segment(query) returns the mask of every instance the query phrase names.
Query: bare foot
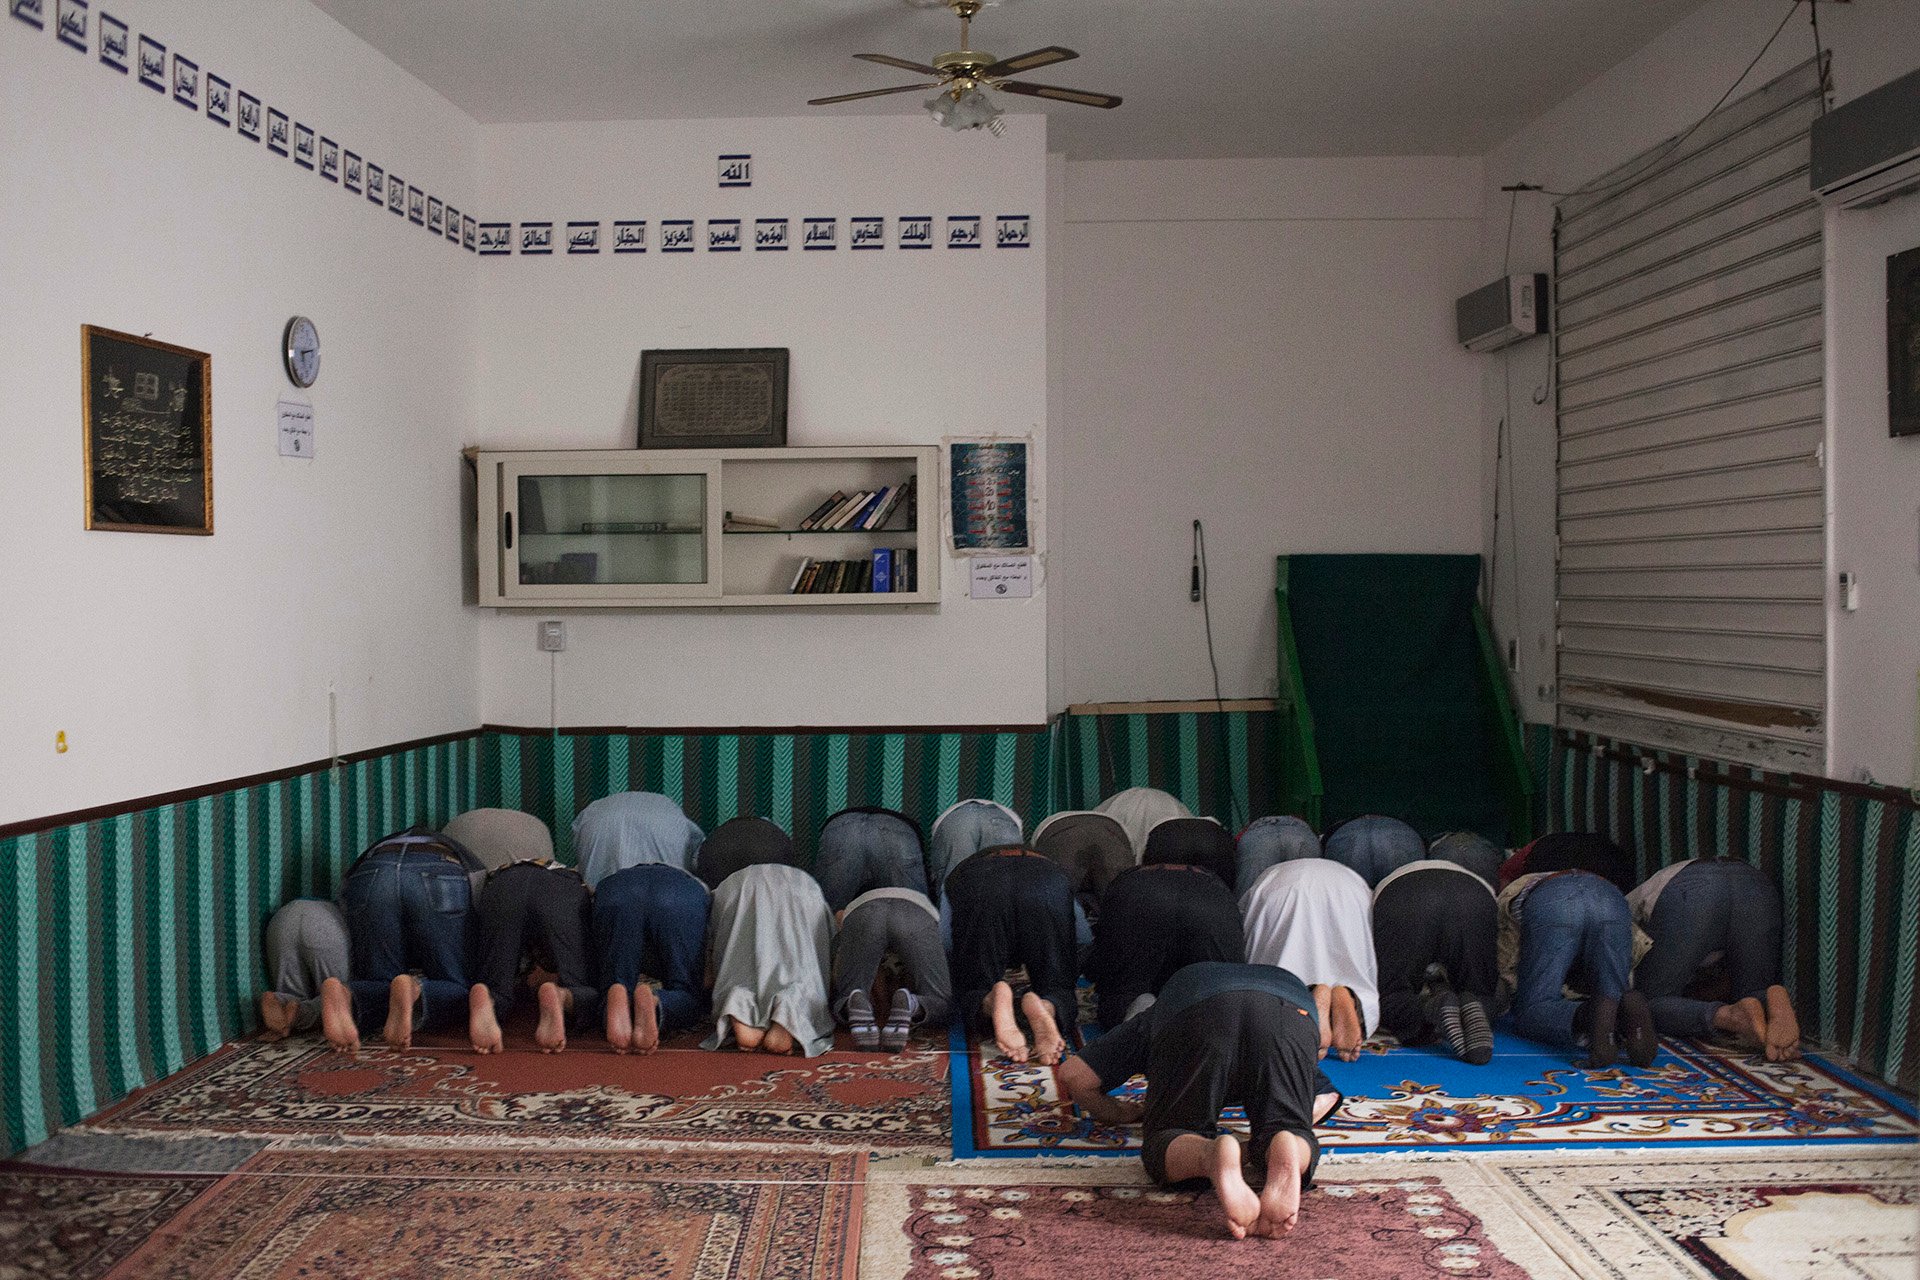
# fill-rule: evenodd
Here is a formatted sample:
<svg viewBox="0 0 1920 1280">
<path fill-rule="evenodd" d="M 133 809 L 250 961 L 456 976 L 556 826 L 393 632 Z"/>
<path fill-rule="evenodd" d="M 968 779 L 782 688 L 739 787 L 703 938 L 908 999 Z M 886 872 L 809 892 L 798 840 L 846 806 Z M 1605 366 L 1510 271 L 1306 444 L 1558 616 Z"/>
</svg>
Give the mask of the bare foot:
<svg viewBox="0 0 1920 1280">
<path fill-rule="evenodd" d="M 284 1038 L 291 1032 L 293 1019 L 298 1009 L 298 1003 L 272 992 L 263 992 L 260 998 L 260 1013 L 264 1028 L 260 1037 L 263 1041 L 276 1041 Z"/>
<path fill-rule="evenodd" d="M 1016 1063 L 1025 1063 L 1029 1056 L 1029 1047 L 1015 1016 L 1012 988 L 1007 982 L 1001 981 L 994 984 L 987 997 L 986 1010 L 992 1022 L 996 1045 L 1004 1057 Z"/>
<path fill-rule="evenodd" d="M 357 1055 L 360 1047 L 360 1038 L 353 1017 L 350 991 L 340 979 L 329 977 L 323 982 L 321 990 L 321 1020 L 323 1035 L 335 1051 Z"/>
<path fill-rule="evenodd" d="M 775 1055 L 787 1055 L 794 1052 L 797 1042 L 790 1032 L 778 1023 L 772 1023 L 767 1030 L 762 1045 L 763 1051 Z"/>
<path fill-rule="evenodd" d="M 1766 1055 L 1769 1061 L 1784 1061 L 1798 1059 L 1801 1055 L 1800 1043 L 1801 1031 L 1789 994 L 1783 986 L 1775 985 L 1768 988 L 1766 995 Z"/>
<path fill-rule="evenodd" d="M 383 1030 L 383 1037 L 390 1046 L 400 1049 L 410 1048 L 415 1008 L 420 996 L 420 983 L 410 975 L 402 973 L 391 980 L 389 991 L 388 1015 Z"/>
<path fill-rule="evenodd" d="M 1350 989 L 1340 985 L 1331 991 L 1331 1046 L 1340 1059 L 1347 1062 L 1357 1061 L 1360 1046 L 1364 1037 L 1359 1015 Z"/>
<path fill-rule="evenodd" d="M 1259 1215 L 1255 1233 L 1267 1238 L 1278 1238 L 1290 1233 L 1297 1225 L 1300 1205 L 1302 1174 L 1311 1153 L 1305 1141 L 1296 1134 L 1284 1132 L 1275 1135 L 1269 1146 L 1266 1182 L 1259 1198 Z"/>
<path fill-rule="evenodd" d="M 1030 990 L 1021 998 L 1021 1009 L 1026 1015 L 1033 1032 L 1033 1058 L 1042 1065 L 1057 1066 L 1065 1054 L 1066 1042 L 1056 1022 L 1051 1002 Z"/>
<path fill-rule="evenodd" d="M 571 992 L 552 982 L 542 983 L 537 995 L 539 1014 L 534 1040 L 543 1053 L 558 1053 L 566 1048 L 565 1020 L 572 1003 Z"/>
<path fill-rule="evenodd" d="M 604 998 L 604 1032 L 609 1045 L 617 1055 L 629 1052 L 633 1038 L 632 1010 L 626 986 L 616 983 L 607 988 Z"/>
<path fill-rule="evenodd" d="M 750 1052 L 759 1051 L 766 1036 L 766 1029 L 746 1025 L 737 1018 L 731 1018 L 734 1039 L 742 1051 Z"/>
<path fill-rule="evenodd" d="M 1316 1126 L 1322 1124 L 1341 1101 L 1341 1095 L 1335 1092 L 1331 1092 L 1316 1095 L 1313 1105 L 1313 1122 Z"/>
<path fill-rule="evenodd" d="M 1209 1174 L 1226 1217 L 1229 1231 L 1236 1240 L 1244 1240 L 1262 1215 L 1262 1201 L 1246 1183 L 1242 1168 L 1241 1146 L 1232 1135 L 1222 1134 L 1213 1141 Z"/>
<path fill-rule="evenodd" d="M 470 1041 L 475 1052 L 482 1055 L 502 1053 L 503 1049 L 503 1034 L 497 1020 L 496 1010 L 489 988 L 484 984 L 475 983 L 469 990 L 469 1029 Z"/>
<path fill-rule="evenodd" d="M 1318 1057 L 1322 1059 L 1326 1057 L 1332 1042 L 1331 989 L 1322 983 L 1310 987 L 1310 993 L 1316 1007 L 1319 1032 L 1319 1042 Z"/>
<path fill-rule="evenodd" d="M 1712 1021 L 1715 1029 L 1736 1039 L 1744 1049 L 1757 1050 L 1767 1048 L 1766 1036 L 1767 1026 L 1765 1012 L 1759 1000 L 1751 996 L 1734 1003 L 1721 1005 L 1715 1011 Z"/>
<path fill-rule="evenodd" d="M 641 1054 L 651 1054 L 658 1048 L 660 1040 L 659 1007 L 657 995 L 649 984 L 643 982 L 636 984 L 631 997 L 632 1008 L 633 1048 Z"/>
</svg>

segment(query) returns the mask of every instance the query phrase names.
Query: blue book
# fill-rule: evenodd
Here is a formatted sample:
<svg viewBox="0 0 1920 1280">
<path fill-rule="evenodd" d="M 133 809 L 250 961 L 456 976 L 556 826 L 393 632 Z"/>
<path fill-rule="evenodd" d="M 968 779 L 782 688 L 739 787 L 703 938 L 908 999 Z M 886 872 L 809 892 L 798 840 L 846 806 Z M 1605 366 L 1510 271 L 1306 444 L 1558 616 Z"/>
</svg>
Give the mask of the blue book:
<svg viewBox="0 0 1920 1280">
<path fill-rule="evenodd" d="M 884 502 L 889 491 L 885 487 L 871 494 L 848 523 L 844 527 L 858 530 L 869 528 L 868 522 Z"/>
<path fill-rule="evenodd" d="M 871 591 L 878 593 L 889 592 L 893 589 L 891 585 L 892 569 L 892 551 L 887 548 L 875 548 L 872 553 L 872 576 Z"/>
</svg>

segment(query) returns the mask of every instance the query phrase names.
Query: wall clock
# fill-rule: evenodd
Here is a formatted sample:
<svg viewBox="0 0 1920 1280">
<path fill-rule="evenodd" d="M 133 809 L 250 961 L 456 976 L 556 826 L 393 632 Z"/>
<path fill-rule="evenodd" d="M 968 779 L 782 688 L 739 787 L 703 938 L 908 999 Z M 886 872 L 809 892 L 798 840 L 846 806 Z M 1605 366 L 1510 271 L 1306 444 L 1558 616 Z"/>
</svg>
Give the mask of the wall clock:
<svg viewBox="0 0 1920 1280">
<path fill-rule="evenodd" d="M 320 366 L 320 342 L 316 326 L 308 317 L 295 315 L 287 323 L 283 337 L 283 357 L 286 371 L 292 383 L 302 388 L 311 387 L 317 379 Z"/>
</svg>

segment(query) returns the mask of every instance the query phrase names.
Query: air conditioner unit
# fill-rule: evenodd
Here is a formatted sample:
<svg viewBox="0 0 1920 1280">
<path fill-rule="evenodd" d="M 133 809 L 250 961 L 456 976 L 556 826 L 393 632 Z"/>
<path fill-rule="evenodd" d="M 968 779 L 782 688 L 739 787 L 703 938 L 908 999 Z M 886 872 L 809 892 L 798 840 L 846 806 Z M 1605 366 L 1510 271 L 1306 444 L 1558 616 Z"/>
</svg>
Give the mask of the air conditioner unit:
<svg viewBox="0 0 1920 1280">
<path fill-rule="evenodd" d="M 1456 328 L 1458 341 L 1470 351 L 1481 352 L 1497 350 L 1547 331 L 1548 280 L 1545 274 L 1514 274 L 1470 293 L 1456 300 Z"/>
<path fill-rule="evenodd" d="M 1842 105 L 1814 121 L 1811 132 L 1810 185 L 1824 203 L 1847 209 L 1877 204 L 1920 188 L 1920 71 L 1914 71 Z"/>
</svg>

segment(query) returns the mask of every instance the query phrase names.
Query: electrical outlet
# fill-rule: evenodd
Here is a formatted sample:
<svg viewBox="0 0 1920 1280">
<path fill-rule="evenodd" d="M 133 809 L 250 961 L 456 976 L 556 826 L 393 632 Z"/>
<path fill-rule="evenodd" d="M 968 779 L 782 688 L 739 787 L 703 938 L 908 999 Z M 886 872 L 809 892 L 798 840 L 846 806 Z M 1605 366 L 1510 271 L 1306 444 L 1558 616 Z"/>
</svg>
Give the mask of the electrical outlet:
<svg viewBox="0 0 1920 1280">
<path fill-rule="evenodd" d="M 539 623 L 538 636 L 538 646 L 541 651 L 558 653 L 566 650 L 566 635 L 564 622 L 557 620 L 546 620 Z"/>
</svg>

